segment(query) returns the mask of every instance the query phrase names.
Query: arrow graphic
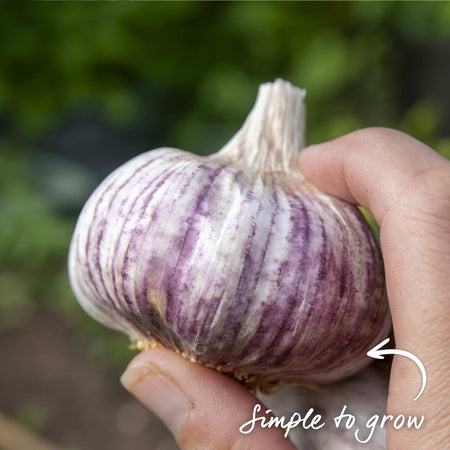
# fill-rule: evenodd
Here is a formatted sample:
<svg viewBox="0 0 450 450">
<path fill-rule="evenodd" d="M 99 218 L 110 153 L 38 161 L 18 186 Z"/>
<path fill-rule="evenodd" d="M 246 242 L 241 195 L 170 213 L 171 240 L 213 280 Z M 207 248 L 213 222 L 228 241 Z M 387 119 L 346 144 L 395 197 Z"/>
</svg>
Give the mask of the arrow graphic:
<svg viewBox="0 0 450 450">
<path fill-rule="evenodd" d="M 422 378 L 422 385 L 419 394 L 412 400 L 415 401 L 420 397 L 424 390 L 426 385 L 426 373 L 425 368 L 423 364 L 420 359 L 413 354 L 407 351 L 395 349 L 387 349 L 381 350 L 381 348 L 391 340 L 387 338 L 367 352 L 367 356 L 378 359 L 384 359 L 384 355 L 399 355 L 407 357 L 414 361 L 419 368 L 421 372 Z"/>
</svg>

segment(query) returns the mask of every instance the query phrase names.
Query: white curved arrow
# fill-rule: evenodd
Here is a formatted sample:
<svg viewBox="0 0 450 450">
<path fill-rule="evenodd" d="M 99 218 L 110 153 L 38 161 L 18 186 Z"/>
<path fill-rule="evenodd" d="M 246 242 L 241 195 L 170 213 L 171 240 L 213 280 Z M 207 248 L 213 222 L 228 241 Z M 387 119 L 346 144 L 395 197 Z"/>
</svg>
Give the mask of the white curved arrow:
<svg viewBox="0 0 450 450">
<path fill-rule="evenodd" d="M 367 356 L 378 359 L 384 359 L 383 355 L 387 355 L 394 354 L 408 357 L 416 363 L 419 368 L 421 372 L 422 378 L 422 385 L 419 394 L 412 400 L 415 401 L 420 397 L 424 390 L 426 385 L 426 373 L 425 368 L 423 364 L 420 359 L 413 354 L 409 352 L 403 350 L 393 349 L 389 349 L 379 350 L 386 344 L 391 340 L 387 338 L 367 352 Z"/>
</svg>

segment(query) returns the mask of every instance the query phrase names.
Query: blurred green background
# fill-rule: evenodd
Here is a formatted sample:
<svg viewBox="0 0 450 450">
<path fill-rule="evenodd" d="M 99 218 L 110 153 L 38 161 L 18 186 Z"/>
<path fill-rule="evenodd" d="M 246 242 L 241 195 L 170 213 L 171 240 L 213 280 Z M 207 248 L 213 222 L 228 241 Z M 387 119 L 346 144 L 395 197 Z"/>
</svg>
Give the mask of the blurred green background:
<svg viewBox="0 0 450 450">
<path fill-rule="evenodd" d="M 110 171 L 136 154 L 161 146 L 172 146 L 205 155 L 217 151 L 239 128 L 252 105 L 259 84 L 280 77 L 307 89 L 308 122 L 307 144 L 327 140 L 364 126 L 386 126 L 406 131 L 450 158 L 450 2 L 347 2 L 293 3 L 273 2 L 44 3 L 0 3 L 0 409 L 17 424 L 63 447 L 77 449 L 176 448 L 165 430 L 122 391 L 117 380 L 132 355 L 127 339 L 96 324 L 80 309 L 69 288 L 66 266 L 67 252 L 76 217 L 91 191 Z"/>
</svg>

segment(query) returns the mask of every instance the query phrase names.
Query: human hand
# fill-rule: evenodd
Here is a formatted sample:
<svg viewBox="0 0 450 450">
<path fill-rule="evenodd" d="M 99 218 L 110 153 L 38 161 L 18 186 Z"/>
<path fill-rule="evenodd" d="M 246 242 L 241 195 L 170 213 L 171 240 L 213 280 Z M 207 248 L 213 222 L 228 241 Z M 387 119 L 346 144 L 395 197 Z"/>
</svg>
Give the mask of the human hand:
<svg viewBox="0 0 450 450">
<path fill-rule="evenodd" d="M 392 366 L 387 410 L 389 414 L 425 415 L 424 425 L 417 431 L 388 428 L 387 440 L 389 448 L 445 448 L 450 421 L 449 386 L 450 359 L 447 345 L 450 329 L 450 162 L 420 142 L 402 133 L 393 130 L 373 128 L 360 130 L 330 142 L 311 147 L 301 152 L 300 165 L 304 175 L 325 192 L 363 206 L 372 213 L 380 226 L 380 236 L 386 271 L 386 280 L 397 348 L 412 352 L 421 359 L 427 369 L 427 387 L 416 403 L 412 401 L 420 384 L 420 376 L 415 365 L 405 358 L 395 356 Z M 124 386 L 162 419 L 173 433 L 182 449 L 294 449 L 293 445 L 283 436 L 283 430 L 275 428 L 257 428 L 247 436 L 239 432 L 240 426 L 252 417 L 253 408 L 259 401 L 237 382 L 211 369 L 190 362 L 168 350 L 156 349 L 141 353 L 130 364 L 122 379 Z"/>
</svg>

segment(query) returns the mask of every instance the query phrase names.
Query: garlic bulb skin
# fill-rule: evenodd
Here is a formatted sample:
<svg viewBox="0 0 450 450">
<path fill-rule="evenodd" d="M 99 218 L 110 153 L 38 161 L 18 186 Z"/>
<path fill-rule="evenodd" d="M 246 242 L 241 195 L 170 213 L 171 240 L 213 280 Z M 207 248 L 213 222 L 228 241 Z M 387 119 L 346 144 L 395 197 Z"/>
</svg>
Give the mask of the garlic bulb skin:
<svg viewBox="0 0 450 450">
<path fill-rule="evenodd" d="M 139 348 L 162 346 L 172 349 L 191 359 L 232 374 L 250 385 L 267 387 L 279 383 L 328 383 L 348 376 L 369 363 L 366 352 L 388 334 L 390 323 L 380 250 L 371 230 L 356 207 L 322 193 L 304 178 L 296 164 L 303 142 L 305 117 L 304 92 L 283 80 L 261 85 L 255 106 L 241 129 L 221 151 L 208 157 L 201 157 L 176 149 L 162 148 L 139 155 L 113 172 L 96 190 L 83 208 L 74 233 L 69 254 L 69 273 L 73 290 L 83 308 L 97 320 L 130 336 Z"/>
</svg>

